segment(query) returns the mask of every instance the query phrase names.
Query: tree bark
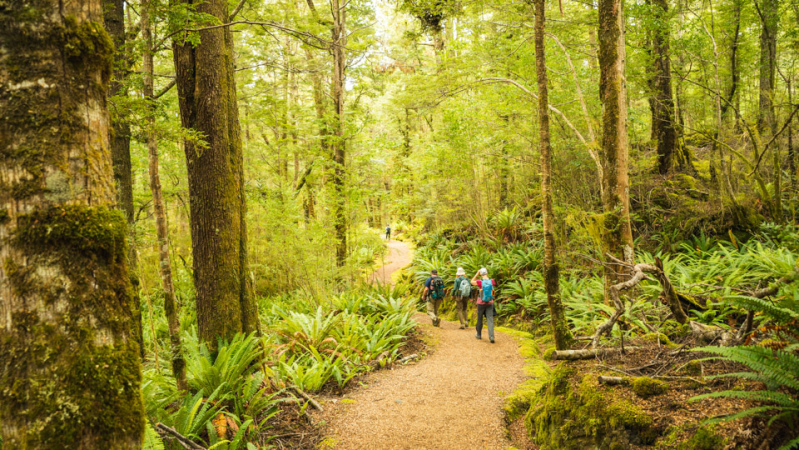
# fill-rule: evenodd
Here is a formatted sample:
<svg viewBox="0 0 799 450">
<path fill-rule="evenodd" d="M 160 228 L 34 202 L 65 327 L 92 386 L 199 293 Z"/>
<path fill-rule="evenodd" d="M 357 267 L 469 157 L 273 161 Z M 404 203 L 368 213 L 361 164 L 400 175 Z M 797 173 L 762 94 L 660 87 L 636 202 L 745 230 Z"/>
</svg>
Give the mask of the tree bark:
<svg viewBox="0 0 799 450">
<path fill-rule="evenodd" d="M 774 106 L 774 93 L 776 81 L 776 46 L 779 16 L 779 0 L 761 0 L 756 3 L 761 22 L 760 45 L 759 100 L 758 129 L 763 136 L 772 136 L 775 132 L 776 124 Z"/>
<path fill-rule="evenodd" d="M 344 88 L 346 61 L 344 49 L 346 45 L 346 6 L 342 8 L 339 0 L 332 0 L 332 6 L 333 22 L 331 30 L 331 51 L 333 58 L 333 69 L 331 90 L 334 109 L 332 132 L 334 136 L 331 143 L 332 156 L 334 167 L 333 184 L 335 193 L 334 204 L 334 225 L 337 244 L 336 249 L 336 263 L 338 267 L 342 267 L 346 264 L 347 254 L 347 227 L 345 183 L 346 159 L 346 143 L 344 135 Z"/>
<path fill-rule="evenodd" d="M 603 130 L 601 144 L 601 153 L 603 169 L 603 205 L 604 213 L 600 221 L 603 245 L 603 253 L 609 253 L 628 263 L 633 263 L 633 243 L 629 212 L 628 143 L 626 123 L 627 115 L 626 94 L 624 25 L 622 0 L 600 0 L 598 5 L 599 21 L 598 28 L 600 75 L 600 96 L 603 106 Z M 610 303 L 609 288 L 617 282 L 625 278 L 625 269 L 619 265 L 607 264 L 605 271 L 605 300 Z"/>
<path fill-rule="evenodd" d="M 767 142 L 776 132 L 776 121 L 774 104 L 775 84 L 776 86 L 777 37 L 779 18 L 779 0 L 763 0 L 755 3 L 761 22 L 760 45 L 759 101 L 758 122 L 758 130 L 761 137 L 761 142 Z M 774 163 L 774 198 L 769 206 L 774 220 L 781 221 L 782 217 L 781 194 L 781 170 L 779 162 L 779 145 L 776 141 L 773 153 Z M 755 154 L 754 159 L 759 159 L 759 155 Z"/>
<path fill-rule="evenodd" d="M 144 425 L 144 411 L 140 392 L 141 374 L 139 346 L 134 337 L 126 241 L 127 225 L 124 215 L 117 210 L 109 136 L 110 121 L 106 101 L 112 70 L 114 43 L 104 29 L 101 0 L 30 0 L 4 3 L 0 10 L 0 197 L 0 387 L 0 433 L 7 448 L 141 448 Z"/>
<path fill-rule="evenodd" d="M 184 141 L 189 185 L 194 280 L 196 291 L 197 316 L 200 339 L 215 349 L 218 338 L 231 339 L 236 332 L 258 332 L 258 319 L 255 304 L 249 292 L 246 238 L 246 206 L 243 173 L 243 154 L 238 117 L 233 61 L 232 33 L 228 26 L 199 31 L 200 44 L 194 46 L 179 34 L 172 40 L 182 127 L 202 133 L 206 144 L 202 146 L 191 140 Z M 223 23 L 227 21 L 228 13 L 227 1 L 211 0 L 195 3 L 197 12 L 213 16 Z"/>
<path fill-rule="evenodd" d="M 535 4 L 535 51 L 538 94 L 539 140 L 541 158 L 541 176 L 543 228 L 544 238 L 544 275 L 548 306 L 550 311 L 550 321 L 557 350 L 566 350 L 573 344 L 573 338 L 569 330 L 560 296 L 559 285 L 559 269 L 556 257 L 556 248 L 554 236 L 554 219 L 551 180 L 552 152 L 550 140 L 548 105 L 548 93 L 546 67 L 544 35 L 545 19 L 545 0 L 537 0 Z"/>
<path fill-rule="evenodd" d="M 139 343 L 142 359 L 144 355 L 143 334 L 139 292 L 138 261 L 136 247 L 135 223 L 133 197 L 133 180 L 130 150 L 130 126 L 126 119 L 121 116 L 122 112 L 111 110 L 111 126 L 109 134 L 118 207 L 122 210 L 127 220 L 129 236 L 128 243 L 128 264 L 132 287 L 133 298 L 131 304 L 133 311 L 133 338 Z M 123 48 L 126 42 L 124 22 L 124 0 L 103 0 L 104 25 L 115 45 L 113 74 L 109 87 L 109 98 L 125 94 L 124 81 L 127 76 L 129 62 L 125 55 Z"/>
<path fill-rule="evenodd" d="M 672 92 L 671 69 L 669 47 L 669 41 L 668 0 L 652 0 L 650 5 L 653 19 L 656 24 L 651 33 L 653 67 L 650 80 L 650 88 L 652 92 L 650 102 L 652 117 L 652 138 L 657 142 L 658 172 L 664 175 L 674 170 L 679 160 L 679 154 L 677 132 L 675 125 L 674 104 Z"/>
<path fill-rule="evenodd" d="M 142 68 L 144 74 L 143 93 L 144 97 L 147 102 L 147 110 L 145 118 L 145 131 L 149 160 L 149 179 L 153 202 L 159 252 L 159 266 L 164 296 L 164 309 L 167 320 L 171 347 L 171 366 L 178 390 L 184 391 L 188 390 L 180 333 L 179 316 L 173 281 L 169 248 L 168 226 L 159 173 L 158 146 L 155 124 L 155 106 L 153 72 L 154 67 L 152 50 L 153 42 L 150 16 L 151 0 L 142 0 L 140 8 L 140 23 L 142 38 L 145 44 Z"/>
</svg>

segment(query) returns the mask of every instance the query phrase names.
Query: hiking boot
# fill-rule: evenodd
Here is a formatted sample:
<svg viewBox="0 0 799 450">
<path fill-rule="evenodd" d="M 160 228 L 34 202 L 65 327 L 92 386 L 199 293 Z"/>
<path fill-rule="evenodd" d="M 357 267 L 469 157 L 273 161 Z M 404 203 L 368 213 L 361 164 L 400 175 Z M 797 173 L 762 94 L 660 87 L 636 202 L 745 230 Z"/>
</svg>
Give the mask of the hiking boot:
<svg viewBox="0 0 799 450">
<path fill-rule="evenodd" d="M 492 337 L 490 340 L 490 344 L 491 342 L 492 344 L 496 342 L 495 341 Z"/>
<path fill-rule="evenodd" d="M 475 335 L 476 339 L 481 340 L 481 335 L 479 334 L 477 334 Z"/>
<path fill-rule="evenodd" d="M 465 327 L 466 326 L 462 325 L 458 328 L 462 330 L 463 329 L 465 329 Z"/>
</svg>

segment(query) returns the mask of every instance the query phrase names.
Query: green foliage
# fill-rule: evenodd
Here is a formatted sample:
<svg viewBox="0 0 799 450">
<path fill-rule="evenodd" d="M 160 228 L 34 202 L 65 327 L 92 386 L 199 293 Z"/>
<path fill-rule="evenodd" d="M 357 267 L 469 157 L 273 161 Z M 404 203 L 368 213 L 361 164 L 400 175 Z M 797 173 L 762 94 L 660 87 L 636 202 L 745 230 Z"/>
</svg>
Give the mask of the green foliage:
<svg viewBox="0 0 799 450">
<path fill-rule="evenodd" d="M 266 360 L 258 338 L 253 334 L 247 335 L 237 334 L 231 342 L 220 341 L 216 354 L 211 354 L 206 344 L 201 342 L 198 346 L 190 345 L 186 346 L 186 368 L 188 384 L 193 391 L 218 392 L 220 398 L 225 399 L 235 395 L 241 391 L 245 383 L 262 365 Z"/>
<path fill-rule="evenodd" d="M 711 398 L 735 398 L 765 403 L 765 405 L 751 407 L 736 413 L 710 420 L 709 423 L 733 420 L 769 412 L 776 413 L 769 419 L 769 425 L 778 419 L 790 422 L 799 419 L 799 398 L 796 394 L 799 389 L 799 374 L 796 369 L 799 365 L 799 357 L 790 352 L 755 346 L 739 346 L 735 347 L 704 347 L 693 350 L 712 353 L 720 356 L 706 359 L 720 359 L 745 365 L 754 371 L 720 374 L 708 378 L 736 377 L 759 381 L 765 384 L 768 390 L 725 390 L 693 397 L 690 401 L 698 401 Z M 787 450 L 799 442 L 799 434 L 788 443 L 780 448 Z"/>
</svg>

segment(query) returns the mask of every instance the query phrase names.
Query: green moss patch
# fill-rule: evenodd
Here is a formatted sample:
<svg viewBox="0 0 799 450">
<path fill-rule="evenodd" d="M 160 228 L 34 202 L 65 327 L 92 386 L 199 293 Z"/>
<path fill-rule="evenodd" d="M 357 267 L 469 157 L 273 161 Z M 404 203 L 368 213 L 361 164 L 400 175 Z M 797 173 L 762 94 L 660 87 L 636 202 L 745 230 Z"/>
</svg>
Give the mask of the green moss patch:
<svg viewBox="0 0 799 450">
<path fill-rule="evenodd" d="M 586 375 L 578 381 L 574 370 L 563 364 L 552 374 L 534 407 L 530 409 L 526 417 L 526 425 L 534 436 L 535 442 L 543 448 L 557 449 L 578 448 L 626 448 L 632 445 L 650 445 L 654 443 L 659 434 L 654 424 L 653 418 L 635 405 L 621 398 L 611 389 L 598 385 L 595 375 Z"/>
<path fill-rule="evenodd" d="M 505 400 L 504 408 L 507 420 L 511 422 L 523 416 L 530 407 L 532 401 L 539 393 L 549 378 L 550 368 L 543 359 L 539 346 L 540 342 L 536 341 L 531 334 L 520 331 L 502 327 L 498 327 L 499 331 L 512 336 L 519 342 L 519 351 L 525 359 L 524 371 L 529 378 L 517 387 Z"/>
<path fill-rule="evenodd" d="M 653 379 L 649 377 L 636 377 L 631 382 L 631 388 L 640 398 L 648 398 L 654 396 L 665 394 L 669 389 L 668 384 L 662 381 Z"/>
</svg>

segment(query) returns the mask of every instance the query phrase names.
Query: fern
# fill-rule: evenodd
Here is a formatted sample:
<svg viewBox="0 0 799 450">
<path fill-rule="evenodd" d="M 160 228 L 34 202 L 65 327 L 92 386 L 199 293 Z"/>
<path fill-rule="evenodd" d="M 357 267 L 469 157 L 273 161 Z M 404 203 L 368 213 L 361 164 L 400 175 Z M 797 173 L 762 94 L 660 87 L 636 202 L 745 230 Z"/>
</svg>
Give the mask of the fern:
<svg viewBox="0 0 799 450">
<path fill-rule="evenodd" d="M 736 377 L 756 380 L 765 383 L 769 390 L 749 391 L 729 390 L 705 394 L 691 398 L 692 402 L 710 398 L 735 398 L 766 403 L 769 404 L 749 408 L 734 414 L 711 419 L 711 422 L 729 421 L 773 411 L 777 413 L 771 420 L 786 420 L 799 418 L 799 399 L 795 393 L 799 388 L 799 357 L 785 351 L 753 346 L 739 346 L 737 347 L 702 347 L 693 350 L 721 355 L 704 359 L 720 359 L 744 365 L 755 371 L 716 375 L 708 378 Z M 793 447 L 799 440 L 798 436 L 781 448 L 788 450 Z M 789 392 L 777 391 L 782 388 Z"/>
<path fill-rule="evenodd" d="M 794 310 L 782 307 L 767 300 L 746 296 L 733 295 L 725 298 L 732 304 L 739 307 L 750 310 L 758 311 L 780 323 L 787 323 L 793 320 L 799 320 L 799 311 Z"/>
</svg>

